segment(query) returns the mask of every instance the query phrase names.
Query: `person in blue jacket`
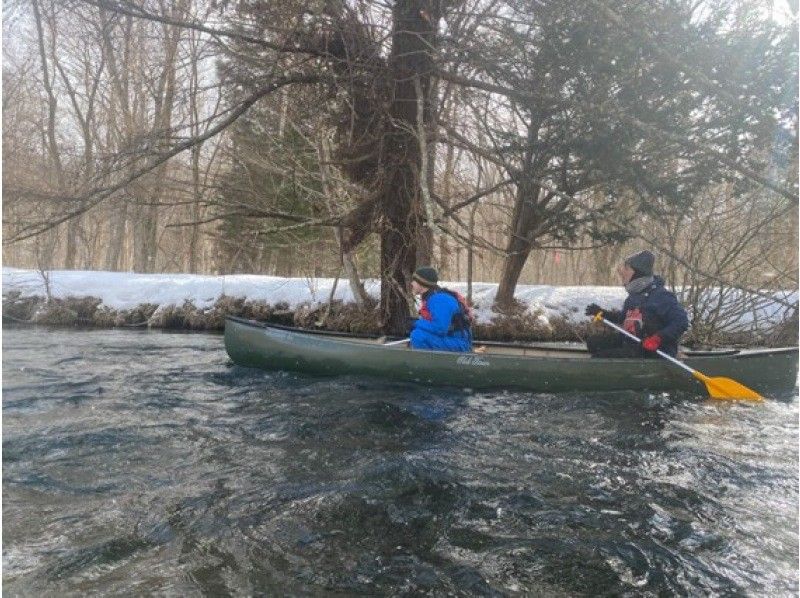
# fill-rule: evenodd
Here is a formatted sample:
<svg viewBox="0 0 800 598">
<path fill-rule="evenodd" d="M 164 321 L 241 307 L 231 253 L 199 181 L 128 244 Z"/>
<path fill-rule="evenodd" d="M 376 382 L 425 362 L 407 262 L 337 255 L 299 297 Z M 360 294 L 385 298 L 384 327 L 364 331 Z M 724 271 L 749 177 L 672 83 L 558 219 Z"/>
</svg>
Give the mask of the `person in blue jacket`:
<svg viewBox="0 0 800 598">
<path fill-rule="evenodd" d="M 411 289 L 414 294 L 421 296 L 422 304 L 419 310 L 419 318 L 413 320 L 410 336 L 410 347 L 416 349 L 462 352 L 469 352 L 472 348 L 471 315 L 465 300 L 457 293 L 438 286 L 438 273 L 433 267 L 420 267 L 413 274 Z"/>
<path fill-rule="evenodd" d="M 604 309 L 594 303 L 588 305 L 585 311 L 586 315 L 593 316 L 602 311 L 604 318 L 620 325 L 643 341 L 639 344 L 617 332 L 604 332 L 587 337 L 587 345 L 592 355 L 600 357 L 655 357 L 655 351 L 659 350 L 672 356 L 677 355 L 679 339 L 688 327 L 688 315 L 673 293 L 667 290 L 661 277 L 652 275 L 655 257 L 650 251 L 643 250 L 628 257 L 618 270 L 628 295 L 621 311 Z"/>
</svg>

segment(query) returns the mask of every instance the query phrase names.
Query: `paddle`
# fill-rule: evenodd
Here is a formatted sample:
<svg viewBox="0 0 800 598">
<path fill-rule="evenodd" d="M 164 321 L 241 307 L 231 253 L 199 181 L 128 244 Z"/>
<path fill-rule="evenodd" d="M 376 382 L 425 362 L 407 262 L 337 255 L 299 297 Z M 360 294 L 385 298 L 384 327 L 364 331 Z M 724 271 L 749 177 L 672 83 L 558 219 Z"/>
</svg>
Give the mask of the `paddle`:
<svg viewBox="0 0 800 598">
<path fill-rule="evenodd" d="M 409 342 L 410 340 L 409 338 L 405 338 L 400 340 L 386 343 L 383 343 L 383 346 L 389 346 L 398 345 Z"/>
<path fill-rule="evenodd" d="M 723 377 L 708 377 L 673 357 L 659 350 L 655 350 L 658 355 L 689 372 L 696 378 L 704 383 L 711 398 L 718 399 L 738 399 L 758 401 L 764 399 L 757 392 L 731 379 Z M 602 312 L 598 312 L 594 317 L 594 321 L 599 321 L 639 343 L 643 342 L 639 338 L 617 325 L 603 318 Z"/>
</svg>

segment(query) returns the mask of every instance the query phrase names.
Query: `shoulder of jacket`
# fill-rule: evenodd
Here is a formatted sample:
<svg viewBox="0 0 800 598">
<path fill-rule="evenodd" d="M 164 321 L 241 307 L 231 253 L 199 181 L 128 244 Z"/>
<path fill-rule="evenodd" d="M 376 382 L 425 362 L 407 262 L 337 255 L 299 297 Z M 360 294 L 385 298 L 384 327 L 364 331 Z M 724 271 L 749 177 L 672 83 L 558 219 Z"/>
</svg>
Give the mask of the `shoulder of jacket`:
<svg viewBox="0 0 800 598">
<path fill-rule="evenodd" d="M 457 303 L 457 299 L 449 293 L 445 291 L 440 290 L 431 295 L 431 299 L 435 299 L 437 303 L 438 302 L 446 302 L 448 303 L 453 302 Z"/>
<path fill-rule="evenodd" d="M 652 294 L 661 297 L 677 298 L 675 294 L 664 286 L 662 285 L 652 290 Z"/>
</svg>

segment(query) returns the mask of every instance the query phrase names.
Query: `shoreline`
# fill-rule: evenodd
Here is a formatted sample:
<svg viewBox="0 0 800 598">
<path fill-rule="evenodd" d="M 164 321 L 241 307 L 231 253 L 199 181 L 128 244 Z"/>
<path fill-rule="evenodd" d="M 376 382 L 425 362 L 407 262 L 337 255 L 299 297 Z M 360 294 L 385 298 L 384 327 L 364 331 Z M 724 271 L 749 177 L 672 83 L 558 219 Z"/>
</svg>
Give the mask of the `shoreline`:
<svg viewBox="0 0 800 598">
<path fill-rule="evenodd" d="M 300 328 L 378 336 L 382 334 L 378 320 L 377 302 L 362 306 L 337 300 L 331 303 L 301 304 L 294 308 L 284 301 L 273 305 L 261 300 L 222 296 L 209 307 L 201 308 L 188 299 L 181 305 L 140 304 L 131 309 L 116 309 L 103 305 L 100 298 L 88 296 L 47 299 L 39 295 L 23 296 L 18 291 L 11 291 L 3 295 L 3 324 L 107 329 L 120 328 L 141 328 L 180 331 L 223 332 L 226 315 L 235 316 L 275 324 Z M 476 339 L 504 341 L 551 341 L 580 342 L 588 331 L 588 323 L 577 324 L 568 322 L 565 318 L 550 318 L 545 320 L 534 314 L 521 312 L 513 315 L 498 314 L 491 322 L 480 322 L 474 327 Z"/>
<path fill-rule="evenodd" d="M 223 295 L 207 307 L 198 307 L 188 298 L 182 305 L 146 303 L 139 304 L 130 309 L 117 309 L 104 305 L 101 298 L 90 296 L 55 298 L 23 294 L 15 289 L 3 294 L 3 325 L 46 326 L 66 328 L 123 329 L 149 329 L 171 331 L 224 332 L 225 318 L 230 315 L 272 324 L 308 329 L 376 336 L 383 334 L 379 326 L 377 301 L 363 306 L 338 300 L 328 303 L 301 303 L 293 307 L 286 301 L 271 304 L 265 301 Z M 582 342 L 592 330 L 592 322 L 571 322 L 568 318 L 550 315 L 544 319 L 540 313 L 520 310 L 512 314 L 495 313 L 491 320 L 481 319 L 474 327 L 475 341 L 526 342 Z M 723 343 L 714 346 L 760 347 L 793 346 L 797 344 L 796 323 L 788 322 L 777 333 L 769 337 L 771 342 L 757 342 L 754 334 L 739 333 L 729 335 Z"/>
<path fill-rule="evenodd" d="M 3 267 L 3 322 L 68 327 L 117 328 L 147 328 L 169 330 L 222 331 L 227 315 L 293 327 L 380 336 L 379 315 L 380 280 L 365 279 L 366 300 L 360 305 L 344 280 L 329 278 L 289 278 L 244 274 L 210 275 L 63 270 L 43 271 Z M 493 307 L 498 287 L 497 283 L 442 282 L 443 286 L 467 295 L 471 288 L 476 340 L 514 342 L 582 342 L 594 327 L 584 313 L 585 306 L 593 301 L 609 309 L 619 309 L 626 295 L 622 287 L 590 286 L 517 285 L 514 311 L 500 312 Z M 690 348 L 794 346 L 798 344 L 797 310 L 786 306 L 797 301 L 798 291 L 774 291 L 776 301 L 733 295 L 723 296 L 731 313 L 711 313 L 709 322 L 694 315 L 694 326 L 681 340 Z M 697 309 L 703 310 L 719 303 L 712 288 Z"/>
</svg>

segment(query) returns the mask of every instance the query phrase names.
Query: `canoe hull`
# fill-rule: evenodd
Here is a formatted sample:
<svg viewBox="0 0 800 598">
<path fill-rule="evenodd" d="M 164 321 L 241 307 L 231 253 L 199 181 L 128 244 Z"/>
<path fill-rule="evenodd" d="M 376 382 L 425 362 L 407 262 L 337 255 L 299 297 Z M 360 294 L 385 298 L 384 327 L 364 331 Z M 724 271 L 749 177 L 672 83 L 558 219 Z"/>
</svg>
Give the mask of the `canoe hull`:
<svg viewBox="0 0 800 598">
<path fill-rule="evenodd" d="M 521 389 L 539 392 L 636 390 L 660 391 L 683 390 L 705 394 L 704 385 L 665 360 L 609 359 L 580 356 L 555 357 L 518 356 L 506 354 L 471 354 L 410 350 L 404 347 L 374 345 L 276 328 L 237 318 L 227 318 L 225 332 L 225 344 L 229 357 L 238 365 L 267 370 L 288 370 L 320 375 L 361 375 L 421 384 L 465 387 L 475 389 Z M 796 348 L 741 352 L 735 355 L 696 357 L 685 360 L 689 365 L 707 375 L 730 377 L 762 393 L 777 389 L 791 390 L 797 383 L 798 352 Z"/>
</svg>

